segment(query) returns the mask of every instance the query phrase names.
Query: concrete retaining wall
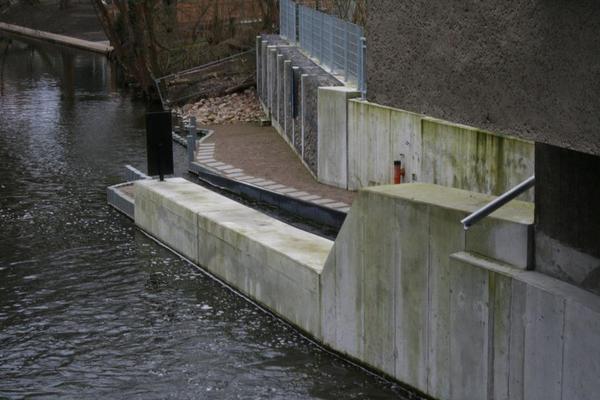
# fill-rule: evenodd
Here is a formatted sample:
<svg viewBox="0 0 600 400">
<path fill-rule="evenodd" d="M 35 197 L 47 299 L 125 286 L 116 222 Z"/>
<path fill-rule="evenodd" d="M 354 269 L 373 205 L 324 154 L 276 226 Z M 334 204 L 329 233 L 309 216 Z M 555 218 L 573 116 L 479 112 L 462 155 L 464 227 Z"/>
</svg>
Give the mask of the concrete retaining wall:
<svg viewBox="0 0 600 400">
<path fill-rule="evenodd" d="M 420 184 L 390 185 L 361 190 L 335 243 L 299 230 L 180 178 L 163 181 L 144 180 L 135 182 L 135 222 L 141 228 L 329 346 L 434 397 L 446 399 L 594 399 L 600 387 L 600 297 L 569 284 L 531 270 L 533 203 L 513 201 L 467 232 L 458 220 L 490 200 L 490 196 L 436 185 Z"/>
<path fill-rule="evenodd" d="M 371 365 L 436 398 L 451 399 L 593 399 L 600 388 L 600 297 L 540 273 L 523 268 L 531 259 L 530 237 L 533 219 L 533 205 L 528 202 L 513 202 L 492 215 L 478 231 L 464 231 L 458 220 L 489 198 L 483 195 L 432 185 L 408 184 L 365 189 L 359 194 L 326 263 L 322 278 L 322 317 L 323 339 L 326 344 Z M 515 243 L 521 243 L 521 250 L 515 251 Z"/>
<path fill-rule="evenodd" d="M 405 182 L 426 182 L 488 194 L 499 195 L 534 174 L 534 164 L 535 152 L 533 143 L 516 138 L 501 136 L 468 127 L 430 118 L 420 115 L 351 98 L 348 102 L 346 120 L 342 114 L 343 108 L 335 106 L 347 96 L 343 91 L 321 88 L 320 95 L 319 128 L 321 163 L 319 177 L 322 182 L 354 190 L 365 187 L 393 183 L 393 160 L 402 160 L 406 171 Z M 533 190 L 520 197 L 524 200 L 533 200 Z M 335 175 L 329 172 L 332 165 L 336 166 Z M 346 171 L 338 171 L 346 164 Z"/>
<path fill-rule="evenodd" d="M 183 179 L 173 178 L 163 182 L 149 180 L 135 181 L 135 221 L 137 225 L 178 252 L 305 331 L 320 338 L 320 274 L 333 242 L 290 226 Z"/>
</svg>

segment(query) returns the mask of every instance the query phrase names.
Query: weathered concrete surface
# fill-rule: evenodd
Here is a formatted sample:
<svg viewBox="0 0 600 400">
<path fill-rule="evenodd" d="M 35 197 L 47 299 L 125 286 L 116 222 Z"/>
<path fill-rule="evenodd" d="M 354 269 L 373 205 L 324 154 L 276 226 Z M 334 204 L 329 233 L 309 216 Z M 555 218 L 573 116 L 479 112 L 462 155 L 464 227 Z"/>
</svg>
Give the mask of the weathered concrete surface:
<svg viewBox="0 0 600 400">
<path fill-rule="evenodd" d="M 551 144 L 593 154 L 600 155 L 600 103 L 597 98 L 600 91 L 600 45 L 597 40 L 600 29 L 600 2 L 594 0 L 549 2 L 541 0 L 515 0 L 502 2 L 487 0 L 471 3 L 439 2 L 424 0 L 401 2 L 394 0 L 369 1 L 366 31 L 368 35 L 367 69 L 369 101 L 400 108 L 482 128 L 486 130 Z"/>
<path fill-rule="evenodd" d="M 347 174 L 348 165 L 347 154 L 348 144 L 347 140 L 348 132 L 348 99 L 360 96 L 360 92 L 344 87 L 319 87 L 318 92 L 318 151 L 317 174 L 319 182 L 347 189 L 348 185 Z"/>
<path fill-rule="evenodd" d="M 477 396 L 455 398 L 557 399 L 591 399 L 596 397 L 600 386 L 600 298 L 574 286 L 534 271 L 520 271 L 503 264 L 468 253 L 462 252 L 452 255 L 451 266 L 465 274 L 482 274 L 488 285 L 476 296 L 469 299 L 462 290 L 457 293 L 463 303 L 482 311 L 481 317 L 475 326 L 488 325 L 488 332 L 471 331 L 470 338 L 474 343 L 487 339 L 490 345 L 482 351 L 488 359 L 473 366 L 489 376 L 486 385 L 468 384 L 478 391 Z M 471 363 L 460 367 L 471 372 Z M 459 387 L 461 396 L 464 389 Z M 485 392 L 495 394 L 485 396 Z"/>
<path fill-rule="evenodd" d="M 421 181 L 421 124 L 422 116 L 415 114 L 354 99 L 348 102 L 348 188 L 354 190 L 369 186 L 382 185 L 393 183 L 393 162 L 398 159 L 403 161 L 406 173 L 406 182 Z"/>
<path fill-rule="evenodd" d="M 594 156 L 543 144 L 536 144 L 536 227 L 536 268 L 540 271 L 575 284 L 600 294 L 600 206 L 600 187 L 599 183 L 600 157 Z"/>
<path fill-rule="evenodd" d="M 324 268 L 322 279 L 322 313 L 323 339 L 325 343 L 437 398 L 486 398 L 488 374 L 488 325 L 478 323 L 489 315 L 480 302 L 470 305 L 465 302 L 467 297 L 477 299 L 488 286 L 487 280 L 481 281 L 481 273 L 470 273 L 451 268 L 449 255 L 470 248 L 484 256 L 496 256 L 496 247 L 510 253 L 501 256 L 514 260 L 519 266 L 510 266 L 515 270 L 523 270 L 531 258 L 527 241 L 533 224 L 533 204 L 516 200 L 493 214 L 473 237 L 463 229 L 459 219 L 491 200 L 489 196 L 435 185 L 419 184 L 404 184 L 375 187 L 360 191 L 355 201 Z M 503 241 L 513 235 L 525 241 L 514 250 L 501 243 L 491 244 L 488 240 Z M 470 335 L 482 334 L 475 342 Z M 497 346 L 504 345 L 500 336 Z"/>
<path fill-rule="evenodd" d="M 320 276 L 325 260 L 331 249 L 332 242 L 288 225 L 183 179 L 173 178 L 161 183 L 154 180 L 136 181 L 135 186 L 135 221 L 137 225 L 172 248 L 302 329 L 319 338 L 321 334 L 320 301 Z"/>
<path fill-rule="evenodd" d="M 95 42 L 57 34 L 37 30 L 15 25 L 0 22 L 0 31 L 3 31 L 26 37 L 45 41 L 66 46 L 103 54 L 109 54 L 114 48 L 105 42 Z"/>
<path fill-rule="evenodd" d="M 533 204 L 515 200 L 492 214 L 471 239 L 458 220 L 490 200 L 489 196 L 436 185 L 420 184 L 389 185 L 361 190 L 335 244 L 287 225 L 177 177 L 163 182 L 147 180 L 135 182 L 135 222 L 143 229 L 326 344 L 438 399 L 595 399 L 600 388 L 600 297 L 547 275 L 523 269 L 530 257 L 522 243 L 512 255 L 498 254 L 498 248 L 510 253 L 512 247 L 503 242 L 491 247 L 489 240 L 516 242 L 514 237 L 527 238 L 533 224 Z M 512 265 L 489 257 L 505 257 Z"/>
<path fill-rule="evenodd" d="M 451 124 L 443 121 L 426 118 L 422 120 L 422 158 L 421 181 L 494 195 L 500 195 L 528 178 L 534 174 L 535 154 L 533 143 L 514 138 L 501 136 L 464 126 Z M 534 196 L 532 190 L 522 195 L 520 199 L 532 201 Z"/>
<path fill-rule="evenodd" d="M 533 175 L 535 154 L 533 143 L 510 137 L 506 137 L 400 110 L 354 99 L 348 102 L 348 189 L 358 189 L 369 186 L 393 183 L 393 160 L 403 160 L 406 172 L 405 182 L 417 182 L 432 183 L 487 194 L 499 195 Z M 533 190 L 521 196 L 523 200 L 534 200 Z M 322 119 L 331 118 L 325 114 Z"/>
</svg>

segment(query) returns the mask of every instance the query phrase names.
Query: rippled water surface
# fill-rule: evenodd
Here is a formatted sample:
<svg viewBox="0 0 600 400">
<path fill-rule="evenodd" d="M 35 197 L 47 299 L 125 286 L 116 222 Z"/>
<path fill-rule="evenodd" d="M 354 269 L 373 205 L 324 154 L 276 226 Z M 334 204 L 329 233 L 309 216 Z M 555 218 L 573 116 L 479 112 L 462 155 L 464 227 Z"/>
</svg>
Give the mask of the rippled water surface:
<svg viewBox="0 0 600 400">
<path fill-rule="evenodd" d="M 131 222 L 105 204 L 105 186 L 122 181 L 123 164 L 144 165 L 143 106 L 117 90 L 110 67 L 102 57 L 44 46 L 13 42 L 3 62 L 0 108 L 0 398 L 175 398 L 251 398 L 330 398 L 398 398 L 401 389 L 327 354 L 298 335 L 294 330 L 232 293 L 138 232 Z M 1 53 L 7 41 L 1 41 Z"/>
</svg>

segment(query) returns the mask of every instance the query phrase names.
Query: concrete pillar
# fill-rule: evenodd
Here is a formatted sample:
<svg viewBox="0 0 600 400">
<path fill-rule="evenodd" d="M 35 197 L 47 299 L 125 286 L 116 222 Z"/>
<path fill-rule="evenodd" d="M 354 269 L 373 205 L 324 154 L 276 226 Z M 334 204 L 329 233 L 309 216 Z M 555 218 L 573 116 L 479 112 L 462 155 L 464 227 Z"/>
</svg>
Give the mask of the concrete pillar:
<svg viewBox="0 0 600 400">
<path fill-rule="evenodd" d="M 268 92 L 268 80 L 267 69 L 268 59 L 267 54 L 268 56 L 267 41 L 262 39 L 261 44 L 261 51 L 260 55 L 262 68 L 261 69 L 261 99 L 264 106 L 266 106 L 267 102 Z"/>
<path fill-rule="evenodd" d="M 257 35 L 255 41 L 255 52 L 256 74 L 256 90 L 258 98 L 262 100 L 262 60 L 261 53 L 262 49 L 261 42 L 262 44 L 261 35 Z"/>
<path fill-rule="evenodd" d="M 275 109 L 276 95 L 277 78 L 276 69 L 276 61 L 277 53 L 276 46 L 268 46 L 268 75 L 267 79 L 268 83 L 268 107 L 271 115 L 273 115 Z"/>
<path fill-rule="evenodd" d="M 293 104 L 293 72 L 291 60 L 285 60 L 283 66 L 283 96 L 284 100 L 283 119 L 282 127 L 285 135 L 290 142 L 293 143 Z"/>
<path fill-rule="evenodd" d="M 283 67 L 284 57 L 281 53 L 277 55 L 276 64 L 277 85 L 276 90 L 276 107 L 273 111 L 277 124 L 274 125 L 278 130 L 281 135 L 284 136 L 283 127 L 283 121 L 284 95 L 283 91 L 284 85 L 283 78 Z"/>
</svg>

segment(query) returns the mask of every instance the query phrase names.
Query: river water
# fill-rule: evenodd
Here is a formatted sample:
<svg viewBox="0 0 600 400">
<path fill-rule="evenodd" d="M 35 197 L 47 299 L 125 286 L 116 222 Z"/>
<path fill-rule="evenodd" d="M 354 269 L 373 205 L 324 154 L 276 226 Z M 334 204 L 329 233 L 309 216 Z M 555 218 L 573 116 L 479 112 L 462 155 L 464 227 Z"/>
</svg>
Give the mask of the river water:
<svg viewBox="0 0 600 400">
<path fill-rule="evenodd" d="M 124 163 L 143 167 L 145 135 L 143 127 L 144 106 L 116 87 L 113 70 L 103 57 L 50 46 L 13 42 L 5 54 L 6 41 L 0 41 L 1 72 L 0 92 L 0 398 L 42 398 L 205 399 L 338 399 L 342 398 L 371 399 L 398 398 L 404 392 L 398 386 L 382 380 L 319 349 L 282 322 L 258 309 L 144 236 L 125 218 L 106 205 L 105 187 L 122 181 Z"/>
</svg>

